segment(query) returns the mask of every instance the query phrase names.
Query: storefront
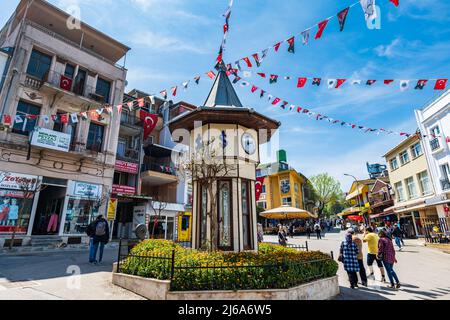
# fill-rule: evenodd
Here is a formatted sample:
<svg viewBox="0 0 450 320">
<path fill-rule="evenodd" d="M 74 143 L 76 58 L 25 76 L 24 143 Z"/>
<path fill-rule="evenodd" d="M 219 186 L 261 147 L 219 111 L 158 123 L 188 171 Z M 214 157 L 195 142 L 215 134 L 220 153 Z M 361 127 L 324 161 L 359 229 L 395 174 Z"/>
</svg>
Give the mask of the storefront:
<svg viewBox="0 0 450 320">
<path fill-rule="evenodd" d="M 147 207 L 146 216 L 147 221 L 148 219 L 149 232 L 150 236 L 153 234 L 155 238 L 177 241 L 178 237 L 178 231 L 179 227 L 178 218 L 180 216 L 180 212 L 186 211 L 184 205 L 175 203 L 168 203 L 164 204 L 164 209 L 160 209 L 156 204 L 153 208 L 150 202 Z M 189 227 L 189 223 L 184 225 Z"/>
</svg>

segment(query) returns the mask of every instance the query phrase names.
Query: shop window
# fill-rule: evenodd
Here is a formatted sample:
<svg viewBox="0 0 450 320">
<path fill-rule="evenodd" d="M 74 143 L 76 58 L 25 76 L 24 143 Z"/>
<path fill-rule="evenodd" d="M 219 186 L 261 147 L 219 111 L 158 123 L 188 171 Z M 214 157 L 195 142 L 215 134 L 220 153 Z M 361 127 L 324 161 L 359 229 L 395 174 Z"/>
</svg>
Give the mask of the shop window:
<svg viewBox="0 0 450 320">
<path fill-rule="evenodd" d="M 11 190 L 0 190 L 0 234 L 5 233 L 12 233 L 15 227 L 17 226 L 16 233 L 21 234 L 25 234 L 27 233 L 33 201 L 34 193 Z"/>
<path fill-rule="evenodd" d="M 31 54 L 31 55 L 27 69 L 27 74 L 37 78 L 41 80 L 44 80 L 47 75 L 48 75 L 50 68 L 52 60 L 52 57 L 39 51 L 34 49 Z"/>
<path fill-rule="evenodd" d="M 28 136 L 34 129 L 37 123 L 37 117 L 40 113 L 40 107 L 23 101 L 19 101 L 16 113 L 16 117 L 20 116 L 21 122 L 15 121 L 13 127 L 12 132 L 19 134 Z M 29 118 L 24 115 L 29 115 L 36 116 L 36 119 Z"/>
<path fill-rule="evenodd" d="M 65 224 L 64 229 L 64 234 L 85 234 L 86 229 L 90 222 L 94 220 L 99 214 L 98 201 L 94 200 L 82 199 L 74 198 L 70 198 L 68 204 L 66 214 Z"/>
<path fill-rule="evenodd" d="M 110 82 L 101 78 L 98 78 L 96 88 L 96 93 L 104 98 L 104 103 L 109 103 L 110 96 L 111 84 Z"/>
<path fill-rule="evenodd" d="M 223 249 L 232 249 L 232 220 L 231 197 L 231 181 L 218 181 L 218 200 L 219 210 L 218 215 L 219 231 L 218 246 Z"/>
<path fill-rule="evenodd" d="M 94 151 L 101 152 L 104 135 L 104 126 L 99 124 L 93 123 L 91 121 L 89 128 L 88 136 L 86 145 L 86 149 Z"/>
</svg>

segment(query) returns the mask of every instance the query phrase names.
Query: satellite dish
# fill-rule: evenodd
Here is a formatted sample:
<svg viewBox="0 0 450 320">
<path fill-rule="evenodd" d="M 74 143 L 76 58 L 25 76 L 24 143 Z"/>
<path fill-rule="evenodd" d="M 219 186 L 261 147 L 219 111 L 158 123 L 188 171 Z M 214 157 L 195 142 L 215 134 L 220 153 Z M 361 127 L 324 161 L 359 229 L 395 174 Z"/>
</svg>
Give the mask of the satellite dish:
<svg viewBox="0 0 450 320">
<path fill-rule="evenodd" d="M 135 231 L 134 231 L 136 235 L 140 240 L 144 240 L 146 238 L 147 232 L 148 230 L 146 225 L 144 224 L 139 224 L 135 229 Z"/>
<path fill-rule="evenodd" d="M 125 82 L 125 87 L 127 87 L 129 83 L 126 79 Z"/>
</svg>

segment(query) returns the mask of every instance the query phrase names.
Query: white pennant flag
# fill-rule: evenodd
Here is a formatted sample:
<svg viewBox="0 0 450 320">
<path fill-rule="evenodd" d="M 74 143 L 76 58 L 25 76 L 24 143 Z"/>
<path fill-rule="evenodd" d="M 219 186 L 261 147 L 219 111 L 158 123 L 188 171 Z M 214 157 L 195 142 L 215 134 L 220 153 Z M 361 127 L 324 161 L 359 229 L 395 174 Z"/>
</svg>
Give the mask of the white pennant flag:
<svg viewBox="0 0 450 320">
<path fill-rule="evenodd" d="M 151 96 L 149 96 L 151 103 L 151 105 L 154 105 L 155 103 L 155 98 L 152 94 Z"/>
<path fill-rule="evenodd" d="M 352 84 L 355 85 L 360 85 L 362 81 L 360 80 L 352 80 Z"/>
<path fill-rule="evenodd" d="M 48 115 L 43 115 L 42 118 L 44 123 L 47 124 L 49 123 L 50 119 Z"/>
<path fill-rule="evenodd" d="M 250 78 L 252 75 L 253 74 L 249 71 L 244 71 L 243 73 L 243 77 L 248 78 Z"/>
<path fill-rule="evenodd" d="M 73 113 L 70 115 L 72 123 L 78 123 L 78 117 L 77 113 Z"/>
<path fill-rule="evenodd" d="M 303 41 L 303 45 L 307 45 L 309 41 L 310 31 L 310 29 L 308 29 L 306 30 L 301 33 Z"/>
<path fill-rule="evenodd" d="M 240 84 L 241 87 L 248 86 L 249 86 L 249 83 L 245 81 L 242 81 Z"/>
<path fill-rule="evenodd" d="M 366 21 L 369 21 L 377 18 L 377 12 L 376 7 L 375 0 L 360 0 L 360 3 L 364 12 L 365 17 Z"/>
<path fill-rule="evenodd" d="M 402 92 L 408 90 L 409 88 L 409 82 L 411 81 L 407 80 L 400 80 L 400 89 Z"/>
<path fill-rule="evenodd" d="M 184 88 L 185 92 L 187 90 L 188 86 L 188 85 L 190 81 L 186 81 L 188 82 L 185 82 L 182 84 Z"/>
<path fill-rule="evenodd" d="M 336 87 L 337 83 L 337 80 L 335 79 L 328 79 L 327 85 L 328 83 L 328 89 L 332 89 Z"/>
<path fill-rule="evenodd" d="M 270 93 L 268 96 L 268 100 L 270 101 L 273 97 Z"/>
<path fill-rule="evenodd" d="M 262 56 L 260 60 L 260 62 L 264 59 L 265 59 L 268 53 L 268 49 L 264 49 L 262 52 Z"/>
<path fill-rule="evenodd" d="M 15 118 L 15 123 L 22 123 L 25 121 L 21 118 L 23 117 L 19 115 L 16 115 Z"/>
</svg>

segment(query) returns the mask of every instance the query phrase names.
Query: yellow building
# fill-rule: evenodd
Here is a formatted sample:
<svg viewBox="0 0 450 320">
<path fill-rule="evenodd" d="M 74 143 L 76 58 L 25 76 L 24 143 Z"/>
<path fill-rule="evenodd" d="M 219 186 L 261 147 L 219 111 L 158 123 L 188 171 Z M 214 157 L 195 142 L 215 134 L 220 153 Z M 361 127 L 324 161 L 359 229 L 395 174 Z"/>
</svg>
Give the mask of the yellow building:
<svg viewBox="0 0 450 320">
<path fill-rule="evenodd" d="M 277 152 L 278 162 L 269 164 L 260 165 L 257 169 L 257 177 L 265 177 L 262 187 L 262 191 L 260 197 L 257 201 L 257 206 L 265 210 L 269 210 L 275 208 L 285 205 L 307 210 L 313 212 L 314 203 L 308 200 L 310 192 L 307 184 L 308 180 L 305 176 L 299 173 L 286 162 L 286 153 L 283 149 Z"/>
</svg>

